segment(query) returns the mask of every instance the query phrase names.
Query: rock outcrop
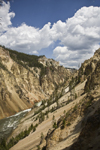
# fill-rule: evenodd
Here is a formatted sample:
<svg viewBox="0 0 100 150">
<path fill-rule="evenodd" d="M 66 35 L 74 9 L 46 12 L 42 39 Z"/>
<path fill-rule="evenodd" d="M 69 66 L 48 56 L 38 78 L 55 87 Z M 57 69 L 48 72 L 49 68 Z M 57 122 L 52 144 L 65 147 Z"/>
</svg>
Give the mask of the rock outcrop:
<svg viewBox="0 0 100 150">
<path fill-rule="evenodd" d="M 36 102 L 41 101 L 41 100 L 49 98 L 49 97 L 54 91 L 60 83 L 64 83 L 71 73 L 70 71 L 59 65 L 59 63 L 51 59 L 47 59 L 46 57 L 42 56 L 41 57 L 28 55 L 26 54 L 20 53 L 1 47 L 0 48 L 0 115 L 0 119 L 14 114 L 15 113 L 33 106 L 35 101 Z"/>
<path fill-rule="evenodd" d="M 84 127 L 83 127 L 79 137 L 77 141 L 78 142 L 76 142 L 71 146 L 70 150 L 81 150 L 79 149 L 84 150 L 91 150 L 89 149 L 94 150 L 99 150 L 100 148 L 100 141 L 99 143 L 100 139 L 100 108 L 98 109 L 97 109 L 93 115 L 89 116 L 86 122 L 85 123 Z"/>
<path fill-rule="evenodd" d="M 59 97 L 59 89 L 55 90 L 55 95 L 53 95 L 52 100 L 56 100 L 56 103 L 51 103 L 53 104 L 47 103 L 50 105 L 45 104 L 42 111 L 41 107 L 39 112 L 38 110 L 34 116 L 34 111 L 35 110 L 31 111 L 31 115 L 27 116 L 26 117 L 19 126 L 13 133 L 12 136 L 17 135 L 19 131 L 20 127 L 22 127 L 21 130 L 26 129 L 24 128 L 30 127 L 31 123 L 39 123 L 39 128 L 38 126 L 35 133 L 32 132 L 28 137 L 23 139 L 13 147 L 10 149 L 16 149 L 19 145 L 20 149 L 25 149 L 23 148 L 34 149 L 59 150 L 93 150 L 99 150 L 100 148 L 100 90 L 100 49 L 95 52 L 93 57 L 83 63 L 79 70 L 75 72 L 71 78 L 67 82 L 66 87 L 67 91 Z M 21 60 L 22 65 L 18 64 L 11 70 L 14 70 L 12 76 L 16 76 L 19 75 L 18 69 L 20 70 L 21 74 L 23 74 L 23 70 L 25 69 L 27 73 L 27 67 L 31 78 L 33 78 L 32 74 L 34 71 L 37 83 L 34 88 L 35 90 L 37 87 L 37 92 L 40 92 L 42 88 L 42 93 L 49 96 L 52 92 L 60 83 L 64 83 L 65 79 L 65 74 L 71 74 L 65 71 L 63 67 L 59 66 L 59 63 L 51 59 L 48 60 L 45 56 L 41 56 L 38 60 L 40 68 L 32 66 L 26 65 L 30 62 L 25 62 Z M 27 76 L 23 77 L 23 78 L 15 80 L 16 78 L 12 79 L 15 85 L 14 89 L 15 91 L 23 102 L 26 101 L 26 92 L 31 91 L 33 90 L 32 85 L 35 83 L 30 82 L 29 79 L 25 83 Z M 1 99 L 5 99 L 7 94 L 7 99 L 12 96 L 11 91 L 8 91 L 8 85 L 12 85 L 10 83 L 6 85 L 8 81 L 7 79 L 5 83 L 5 77 L 1 75 L 3 79 L 1 83 L 5 88 L 1 91 Z M 42 114 L 45 116 L 42 123 L 40 122 Z M 18 65 L 23 68 L 24 69 L 19 69 Z M 32 102 L 27 95 L 29 102 Z M 22 86 L 22 81 L 26 85 Z M 26 84 L 30 84 L 29 88 Z M 22 143 L 25 144 L 22 148 Z M 5 72 L 4 69 L 0 71 Z M 17 65 L 17 69 L 15 69 L 16 67 Z M 51 60 L 53 63 L 52 65 Z"/>
<path fill-rule="evenodd" d="M 94 54 L 94 56 L 89 59 L 84 61 L 84 63 L 82 63 L 81 67 L 80 67 L 78 75 L 81 79 L 79 80 L 83 81 L 84 80 L 90 75 L 94 72 L 95 72 L 95 70 L 97 66 L 98 62 L 99 64 L 100 58 L 100 49 L 98 49 Z"/>
<path fill-rule="evenodd" d="M 75 79 L 79 79 L 74 86 L 78 85 L 76 84 L 81 84 L 85 79 L 86 83 L 84 89 L 84 93 L 83 93 L 79 96 L 83 95 L 84 96 L 76 106 L 71 108 L 71 110 L 64 115 L 61 119 L 57 121 L 57 125 L 56 129 L 51 130 L 51 132 L 48 132 L 46 139 L 46 150 L 53 150 L 58 148 L 59 146 L 59 150 L 60 150 L 60 146 L 66 142 L 66 145 L 68 145 L 68 147 L 64 147 L 64 150 L 99 150 L 100 148 L 100 102 L 100 49 L 98 49 L 94 54 L 94 56 L 88 60 L 87 60 L 83 63 L 74 79 L 74 77 L 72 81 L 75 82 Z M 81 117 L 81 122 L 77 122 L 77 124 L 76 125 L 74 121 L 79 117 Z M 74 128 L 75 129 L 70 132 L 70 130 L 69 126 L 71 126 L 71 124 Z M 79 132 L 77 137 L 76 135 L 78 126 L 79 128 Z M 71 142 L 71 138 L 73 139 Z M 72 138 L 75 137 L 76 136 L 76 138 Z M 70 139 L 70 141 L 67 140 Z M 80 124 L 80 128 L 79 126 Z"/>
</svg>

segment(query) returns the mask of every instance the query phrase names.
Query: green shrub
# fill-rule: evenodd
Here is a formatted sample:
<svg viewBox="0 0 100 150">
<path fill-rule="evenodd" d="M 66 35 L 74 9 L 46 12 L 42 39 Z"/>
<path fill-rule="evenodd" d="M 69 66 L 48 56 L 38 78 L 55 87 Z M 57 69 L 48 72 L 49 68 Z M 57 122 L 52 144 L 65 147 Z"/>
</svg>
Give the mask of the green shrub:
<svg viewBox="0 0 100 150">
<path fill-rule="evenodd" d="M 75 99 L 77 99 L 77 94 L 75 92 Z"/>
<path fill-rule="evenodd" d="M 56 130 L 57 126 L 56 120 L 53 125 L 53 129 L 54 127 Z"/>
<path fill-rule="evenodd" d="M 73 113 L 74 112 L 76 111 L 78 106 L 76 104 L 73 109 Z"/>
<path fill-rule="evenodd" d="M 63 120 L 61 129 L 64 129 L 66 126 L 66 122 L 65 117 Z"/>
<path fill-rule="evenodd" d="M 72 124 L 69 122 L 68 121 L 67 126 L 70 126 Z"/>
</svg>

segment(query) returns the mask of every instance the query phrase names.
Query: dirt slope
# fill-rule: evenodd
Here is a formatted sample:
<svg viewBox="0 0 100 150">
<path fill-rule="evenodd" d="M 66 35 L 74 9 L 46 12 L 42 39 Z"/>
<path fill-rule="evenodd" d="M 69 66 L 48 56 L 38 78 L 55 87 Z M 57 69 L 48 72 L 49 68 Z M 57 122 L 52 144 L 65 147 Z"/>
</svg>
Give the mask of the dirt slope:
<svg viewBox="0 0 100 150">
<path fill-rule="evenodd" d="M 27 137 L 19 142 L 9 150 L 29 150 L 33 148 L 33 149 L 37 149 L 37 145 L 39 145 L 41 137 L 41 132 L 43 132 L 44 136 L 46 136 L 48 132 L 49 129 L 52 128 L 52 119 L 54 114 L 55 117 L 57 121 L 60 117 L 61 116 L 63 116 L 64 110 L 68 111 L 72 108 L 78 103 L 79 103 L 80 100 L 84 98 L 85 95 L 83 95 L 81 96 L 75 100 L 71 102 L 67 105 L 63 107 L 62 107 L 54 112 L 53 113 L 49 113 L 49 119 L 48 119 L 44 121 L 39 125 L 34 133 L 32 133 Z M 33 114 L 30 115 L 29 113 L 29 118 L 30 118 L 29 120 L 27 115 L 27 120 L 23 122 L 22 120 L 22 122 L 18 127 L 13 133 L 13 136 L 17 135 L 19 132 L 19 130 L 25 129 L 27 127 L 32 123 L 35 124 L 35 122 L 33 123 L 34 122 L 30 119 Z M 63 143 L 60 145 L 63 145 L 63 148 L 72 143 L 73 142 L 69 140 L 72 138 L 73 138 L 73 139 L 77 137 L 78 134 L 79 136 L 79 130 L 77 134 L 75 132 L 75 135 L 70 136 L 72 131 L 73 131 L 75 126 L 76 126 L 77 122 L 81 121 L 81 117 L 77 118 L 73 124 L 73 125 L 70 126 L 69 131 L 69 136 L 71 137 L 66 140 L 70 143 L 68 144 L 67 142 L 67 145 Z M 81 92 L 84 88 L 85 83 L 86 81 L 85 82 L 77 86 L 75 90 L 77 94 L 78 93 L 82 93 Z M 61 101 L 65 101 L 68 100 L 68 95 L 69 97 L 70 93 L 65 94 L 60 100 L 59 98 L 60 103 Z"/>
</svg>

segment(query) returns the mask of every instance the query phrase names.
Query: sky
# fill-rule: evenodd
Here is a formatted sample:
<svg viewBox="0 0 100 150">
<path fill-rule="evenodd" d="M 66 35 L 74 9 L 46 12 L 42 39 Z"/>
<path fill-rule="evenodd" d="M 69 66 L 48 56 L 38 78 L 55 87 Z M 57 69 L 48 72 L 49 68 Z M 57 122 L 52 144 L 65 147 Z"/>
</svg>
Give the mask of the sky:
<svg viewBox="0 0 100 150">
<path fill-rule="evenodd" d="M 12 0 L 9 2 L 4 2 L 2 7 L 0 7 L 0 45 L 3 45 L 8 48 L 32 55 L 44 55 L 48 58 L 52 58 L 61 63 L 59 64 L 65 66 L 63 67 L 78 68 L 84 60 L 88 59 L 93 56 L 94 52 L 100 47 L 100 0 Z"/>
</svg>

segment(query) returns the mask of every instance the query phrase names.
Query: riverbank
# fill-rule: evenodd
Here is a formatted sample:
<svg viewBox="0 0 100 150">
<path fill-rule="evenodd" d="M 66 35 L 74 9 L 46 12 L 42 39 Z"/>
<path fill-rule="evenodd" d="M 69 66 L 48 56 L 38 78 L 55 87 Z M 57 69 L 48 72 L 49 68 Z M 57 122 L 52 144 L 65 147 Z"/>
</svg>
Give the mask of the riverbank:
<svg viewBox="0 0 100 150">
<path fill-rule="evenodd" d="M 32 110 L 30 109 L 26 109 L 26 110 L 19 112 L 16 114 L 6 118 L 0 120 L 0 140 L 5 138 L 6 139 L 9 137 L 12 132 L 18 125 L 21 119 L 30 111 Z"/>
</svg>

